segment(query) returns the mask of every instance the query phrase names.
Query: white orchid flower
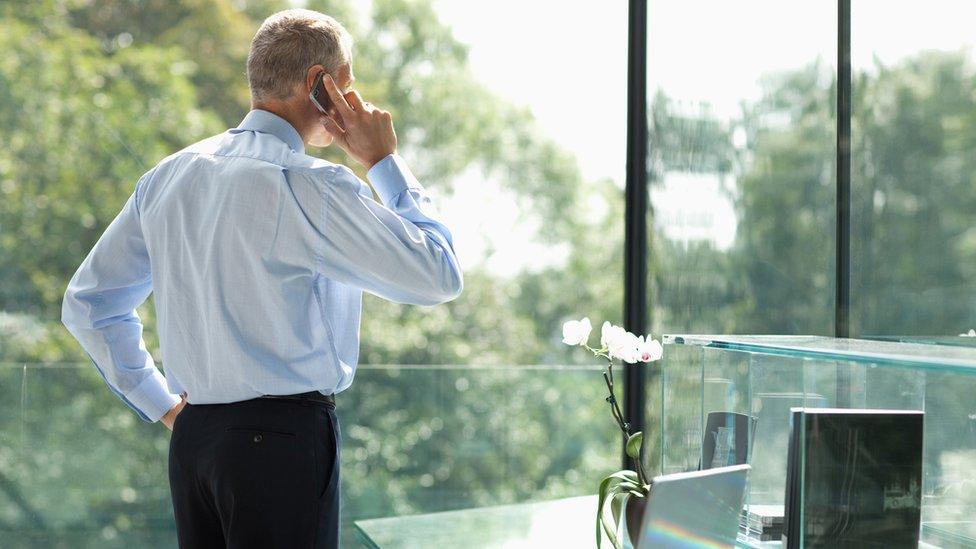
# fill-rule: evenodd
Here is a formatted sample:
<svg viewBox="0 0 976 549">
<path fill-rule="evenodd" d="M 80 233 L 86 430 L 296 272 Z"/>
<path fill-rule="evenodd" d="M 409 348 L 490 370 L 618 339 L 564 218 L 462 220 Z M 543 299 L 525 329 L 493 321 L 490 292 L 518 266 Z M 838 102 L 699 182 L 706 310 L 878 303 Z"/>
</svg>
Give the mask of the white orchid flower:
<svg viewBox="0 0 976 549">
<path fill-rule="evenodd" d="M 609 321 L 605 321 L 602 325 L 601 330 L 601 348 L 608 348 L 608 342 L 615 327 Z"/>
<path fill-rule="evenodd" d="M 625 331 L 624 335 L 618 343 L 618 348 L 614 350 L 611 354 L 630 364 L 637 363 L 640 357 L 639 345 L 637 337 L 633 334 Z"/>
<path fill-rule="evenodd" d="M 631 363 L 637 362 L 640 356 L 638 348 L 639 341 L 638 337 L 618 326 L 605 322 L 602 327 L 601 344 L 608 350 L 608 354 L 613 358 L 618 358 L 626 362 Z"/>
<path fill-rule="evenodd" d="M 586 345 L 592 329 L 591 321 L 587 316 L 580 320 L 573 320 L 565 322 L 563 326 L 563 343 L 569 345 Z"/>
<path fill-rule="evenodd" d="M 644 336 L 640 336 L 638 339 L 638 350 L 640 362 L 651 362 L 661 359 L 663 355 L 663 348 L 659 341 L 652 338 L 649 333 L 645 342 Z"/>
</svg>

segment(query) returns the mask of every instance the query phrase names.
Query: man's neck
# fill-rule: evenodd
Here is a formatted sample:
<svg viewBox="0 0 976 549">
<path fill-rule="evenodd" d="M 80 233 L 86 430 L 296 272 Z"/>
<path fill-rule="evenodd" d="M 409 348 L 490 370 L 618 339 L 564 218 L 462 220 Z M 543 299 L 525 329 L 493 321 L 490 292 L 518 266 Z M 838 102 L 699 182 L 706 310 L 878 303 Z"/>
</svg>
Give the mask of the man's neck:
<svg viewBox="0 0 976 549">
<path fill-rule="evenodd" d="M 251 107 L 253 109 L 265 110 L 282 118 L 292 125 L 302 138 L 303 143 L 308 143 L 308 135 L 309 129 L 299 122 L 304 119 L 297 114 L 294 108 L 291 104 L 279 101 L 264 101 L 260 102 L 252 102 Z"/>
</svg>

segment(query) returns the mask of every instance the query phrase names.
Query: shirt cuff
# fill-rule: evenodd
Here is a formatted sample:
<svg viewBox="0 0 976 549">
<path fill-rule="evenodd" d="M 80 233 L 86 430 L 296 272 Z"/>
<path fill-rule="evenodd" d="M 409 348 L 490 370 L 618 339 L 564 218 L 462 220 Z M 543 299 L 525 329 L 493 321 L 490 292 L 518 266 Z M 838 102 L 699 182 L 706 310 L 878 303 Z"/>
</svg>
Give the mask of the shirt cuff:
<svg viewBox="0 0 976 549">
<path fill-rule="evenodd" d="M 151 422 L 156 422 L 181 400 L 180 396 L 172 394 L 168 390 L 165 379 L 158 369 L 153 367 L 154 372 L 131 391 L 125 395 L 128 400 L 145 414 Z"/>
<path fill-rule="evenodd" d="M 405 161 L 397 153 L 392 153 L 373 165 L 367 172 L 367 177 L 384 205 L 390 207 L 391 201 L 408 188 L 422 189 L 422 187 L 410 170 Z"/>
</svg>

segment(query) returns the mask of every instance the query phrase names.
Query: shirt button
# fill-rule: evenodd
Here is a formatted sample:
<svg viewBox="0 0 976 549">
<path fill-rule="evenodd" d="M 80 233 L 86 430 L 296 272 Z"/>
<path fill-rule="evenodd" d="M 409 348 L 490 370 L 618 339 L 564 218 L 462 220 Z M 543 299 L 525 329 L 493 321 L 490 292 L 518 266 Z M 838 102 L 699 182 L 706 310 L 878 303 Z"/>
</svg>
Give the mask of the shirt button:
<svg viewBox="0 0 976 549">
<path fill-rule="evenodd" d="M 256 434 L 253 439 L 255 443 L 256 442 L 261 442 L 263 438 L 263 435 L 261 434 Z"/>
</svg>

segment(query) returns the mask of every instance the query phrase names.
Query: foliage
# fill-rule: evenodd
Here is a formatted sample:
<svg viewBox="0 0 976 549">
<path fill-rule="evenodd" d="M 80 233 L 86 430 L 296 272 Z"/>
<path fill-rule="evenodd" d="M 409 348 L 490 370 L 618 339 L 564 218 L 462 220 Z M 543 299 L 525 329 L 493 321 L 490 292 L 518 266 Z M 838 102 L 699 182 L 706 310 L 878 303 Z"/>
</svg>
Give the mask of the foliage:
<svg viewBox="0 0 976 549">
<path fill-rule="evenodd" d="M 852 254 L 860 260 L 853 273 L 852 296 L 856 309 L 852 317 L 859 334 L 956 335 L 976 325 L 976 236 L 971 217 L 976 208 L 976 97 L 972 92 L 976 83 L 976 73 L 971 60 L 962 52 L 925 52 L 896 66 L 877 66 L 877 77 L 860 76 L 856 82 L 852 178 L 857 183 L 852 202 L 853 215 Z"/>
<path fill-rule="evenodd" d="M 175 49 L 134 45 L 106 56 L 98 42 L 82 31 L 66 27 L 33 27 L 9 18 L 0 22 L 0 44 L 7 53 L 0 62 L 0 116 L 5 128 L 0 134 L 0 266 L 0 310 L 27 312 L 46 319 L 58 318 L 66 281 L 132 190 L 138 177 L 156 161 L 192 140 L 213 133 L 220 127 L 215 117 L 195 104 L 195 92 L 187 74 L 193 69 Z"/>
</svg>

